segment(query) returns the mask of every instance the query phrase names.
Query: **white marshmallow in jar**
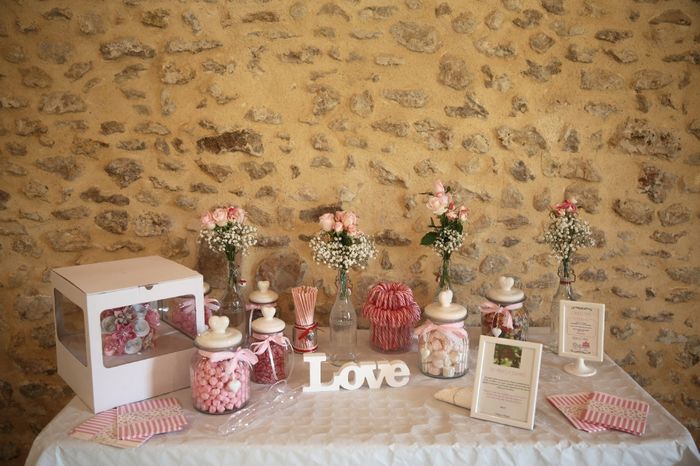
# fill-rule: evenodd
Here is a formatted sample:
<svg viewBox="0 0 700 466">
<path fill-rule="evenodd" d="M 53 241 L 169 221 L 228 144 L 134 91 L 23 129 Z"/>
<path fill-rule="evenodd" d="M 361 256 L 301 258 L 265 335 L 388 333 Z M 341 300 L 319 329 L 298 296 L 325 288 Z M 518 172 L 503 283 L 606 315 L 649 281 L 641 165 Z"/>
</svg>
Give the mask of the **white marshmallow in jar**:
<svg viewBox="0 0 700 466">
<path fill-rule="evenodd" d="M 438 302 L 429 304 L 425 309 L 426 322 L 414 330 L 419 339 L 418 346 L 421 372 L 428 376 L 438 378 L 455 378 L 463 376 L 468 371 L 468 362 L 469 340 L 467 332 L 464 326 L 464 321 L 467 315 L 466 307 L 452 302 L 453 294 L 449 289 L 439 293 Z"/>
<path fill-rule="evenodd" d="M 263 307 L 268 306 L 276 308 L 279 295 L 274 291 L 270 289 L 270 281 L 258 281 L 256 284 L 256 289 L 251 292 L 248 297 L 248 304 L 246 307 L 248 314 L 248 335 L 246 336 L 250 337 L 252 330 L 252 322 L 257 319 L 263 316 L 262 311 Z"/>
<path fill-rule="evenodd" d="M 241 332 L 234 328 L 229 328 L 229 318 L 224 316 L 212 316 L 209 320 L 209 329 L 197 336 L 194 343 L 197 348 L 193 356 L 190 367 L 190 377 L 193 405 L 195 409 L 203 413 L 212 414 L 226 414 L 239 410 L 247 404 L 250 397 L 250 380 L 251 368 L 257 361 L 256 355 L 249 350 L 242 347 L 243 336 Z"/>
</svg>

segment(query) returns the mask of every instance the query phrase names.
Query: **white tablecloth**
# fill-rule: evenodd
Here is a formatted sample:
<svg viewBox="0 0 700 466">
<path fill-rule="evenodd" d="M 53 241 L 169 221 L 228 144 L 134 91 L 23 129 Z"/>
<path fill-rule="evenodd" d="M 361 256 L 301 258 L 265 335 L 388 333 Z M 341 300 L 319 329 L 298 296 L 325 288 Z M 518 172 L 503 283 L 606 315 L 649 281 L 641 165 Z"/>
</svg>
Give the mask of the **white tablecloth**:
<svg viewBox="0 0 700 466">
<path fill-rule="evenodd" d="M 470 329 L 471 347 L 469 373 L 462 378 L 447 380 L 432 379 L 419 373 L 417 352 L 395 355 L 383 355 L 368 348 L 368 331 L 360 331 L 361 360 L 401 359 L 407 362 L 412 372 L 409 384 L 405 387 L 302 394 L 296 402 L 240 432 L 225 436 L 218 435 L 217 430 L 229 417 L 204 415 L 193 411 L 189 389 L 173 392 L 185 408 L 190 425 L 184 431 L 154 437 L 138 449 L 124 450 L 67 437 L 67 431 L 93 415 L 76 397 L 51 421 L 35 440 L 27 461 L 27 465 L 120 465 L 133 464 L 222 465 L 226 464 L 351 465 L 479 464 L 484 465 L 643 465 L 700 464 L 700 455 L 688 431 L 608 357 L 602 364 L 590 363 L 599 373 L 591 378 L 577 378 L 560 369 L 568 361 L 549 353 L 543 355 L 534 431 L 471 419 L 467 410 L 435 400 L 432 395 L 441 388 L 473 385 L 478 329 Z M 575 429 L 546 399 L 546 395 L 597 390 L 646 401 L 651 405 L 646 433 L 640 437 L 620 432 L 586 433 Z M 297 354 L 291 385 L 308 383 L 308 367 Z M 324 363 L 324 381 L 328 380 L 334 368 Z M 320 338 L 322 351 L 327 338 L 327 328 Z M 256 385 L 252 397 L 265 388 Z"/>
</svg>

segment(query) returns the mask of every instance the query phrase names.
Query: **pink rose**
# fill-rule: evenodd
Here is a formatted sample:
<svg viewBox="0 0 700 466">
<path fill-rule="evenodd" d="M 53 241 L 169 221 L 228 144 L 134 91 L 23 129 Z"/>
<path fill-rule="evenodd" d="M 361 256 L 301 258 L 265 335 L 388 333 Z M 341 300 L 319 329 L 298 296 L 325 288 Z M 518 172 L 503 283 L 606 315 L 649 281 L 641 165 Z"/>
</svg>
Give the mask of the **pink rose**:
<svg viewBox="0 0 700 466">
<path fill-rule="evenodd" d="M 342 222 L 345 215 L 345 211 L 336 211 L 335 214 L 334 218 L 336 222 Z"/>
<path fill-rule="evenodd" d="M 357 215 L 352 212 L 346 212 L 342 221 L 343 224 L 346 229 L 348 229 L 352 226 L 355 226 L 357 222 Z"/>
<path fill-rule="evenodd" d="M 322 230 L 325 231 L 331 231 L 333 228 L 335 223 L 334 216 L 334 215 L 330 213 L 322 214 L 319 218 L 319 222 Z"/>
<path fill-rule="evenodd" d="M 458 217 L 458 213 L 454 210 L 448 210 L 446 213 L 446 217 L 450 220 L 456 220 Z"/>
<path fill-rule="evenodd" d="M 439 196 L 445 194 L 445 189 L 443 184 L 440 180 L 436 180 L 434 183 L 434 192 L 435 196 Z"/>
<path fill-rule="evenodd" d="M 205 213 L 201 218 L 201 222 L 204 227 L 209 230 L 213 230 L 215 228 L 216 224 L 212 215 L 210 212 Z"/>
<path fill-rule="evenodd" d="M 428 209 L 432 211 L 436 215 L 441 215 L 447 211 L 447 206 L 449 202 L 448 198 L 445 194 L 441 196 L 434 196 L 429 199 L 426 205 Z"/>
<path fill-rule="evenodd" d="M 212 214 L 214 220 L 217 226 L 225 226 L 228 222 L 228 210 L 224 208 L 217 208 Z"/>
<path fill-rule="evenodd" d="M 357 227 L 354 223 L 346 228 L 346 230 L 350 236 L 355 236 L 357 233 L 358 232 Z"/>
<path fill-rule="evenodd" d="M 338 233 L 342 232 L 344 227 L 343 226 L 342 222 L 338 222 L 340 221 L 336 222 L 335 221 L 334 228 L 333 226 L 334 231 Z"/>
<path fill-rule="evenodd" d="M 469 213 L 469 209 L 468 208 L 464 206 L 460 206 L 458 214 L 458 217 L 460 221 L 465 222 L 468 218 Z"/>
<path fill-rule="evenodd" d="M 229 207 L 227 210 L 227 216 L 228 220 L 240 223 L 243 223 L 245 220 L 246 213 L 244 209 L 237 207 Z"/>
</svg>

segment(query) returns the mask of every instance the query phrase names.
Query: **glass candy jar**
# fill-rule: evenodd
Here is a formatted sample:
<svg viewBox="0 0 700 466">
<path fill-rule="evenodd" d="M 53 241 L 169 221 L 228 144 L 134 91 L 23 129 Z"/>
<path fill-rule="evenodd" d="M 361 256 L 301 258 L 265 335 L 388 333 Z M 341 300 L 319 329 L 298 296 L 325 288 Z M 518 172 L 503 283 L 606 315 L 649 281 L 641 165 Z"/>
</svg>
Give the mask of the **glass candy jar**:
<svg viewBox="0 0 700 466">
<path fill-rule="evenodd" d="M 463 376 L 467 372 L 469 343 L 468 335 L 464 327 L 464 320 L 467 314 L 466 307 L 452 302 L 453 292 L 445 289 L 438 294 L 438 303 L 429 304 L 425 309 L 426 320 L 424 324 L 414 330 L 419 339 L 418 345 L 421 371 L 426 375 L 437 378 L 455 378 Z"/>
<path fill-rule="evenodd" d="M 290 341 L 283 333 L 285 326 L 284 321 L 274 317 L 276 308 L 269 306 L 263 306 L 262 311 L 263 316 L 253 321 L 250 348 L 258 356 L 258 360 L 253 368 L 252 379 L 255 383 L 264 384 L 272 384 L 280 380 L 286 379 L 291 373 L 291 364 L 293 364 L 293 349 Z"/>
<path fill-rule="evenodd" d="M 216 414 L 225 414 L 233 412 L 245 406 L 250 398 L 250 374 L 252 365 L 257 361 L 257 357 L 249 350 L 241 347 L 242 339 L 241 332 L 233 328 L 228 328 L 229 320 L 227 316 L 212 316 L 209 320 L 209 329 L 197 336 L 194 343 L 197 349 L 192 358 L 190 369 L 190 377 L 193 405 L 195 409 L 203 413 Z"/>
<path fill-rule="evenodd" d="M 267 306 L 276 307 L 279 296 L 276 292 L 270 289 L 270 281 L 258 281 L 256 284 L 256 289 L 251 292 L 248 297 L 248 304 L 246 307 L 248 314 L 248 336 L 250 336 L 252 329 L 252 322 L 256 319 L 262 317 L 262 310 L 263 306 Z"/>
<path fill-rule="evenodd" d="M 498 280 L 498 286 L 490 289 L 486 296 L 487 300 L 480 305 L 481 317 L 481 333 L 484 335 L 526 341 L 529 327 L 529 319 L 528 314 L 522 303 L 526 300 L 523 290 L 514 288 L 514 278 L 502 276 Z"/>
</svg>

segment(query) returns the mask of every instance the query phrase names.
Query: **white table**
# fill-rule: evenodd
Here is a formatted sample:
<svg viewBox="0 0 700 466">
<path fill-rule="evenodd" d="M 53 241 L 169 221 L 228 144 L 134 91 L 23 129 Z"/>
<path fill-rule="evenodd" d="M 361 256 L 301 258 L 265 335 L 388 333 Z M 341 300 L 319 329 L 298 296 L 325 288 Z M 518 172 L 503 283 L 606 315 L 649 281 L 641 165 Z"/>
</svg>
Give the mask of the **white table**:
<svg viewBox="0 0 700 466">
<path fill-rule="evenodd" d="M 133 464 L 222 465 L 226 464 L 357 465 L 481 464 L 486 465 L 643 465 L 700 464 L 700 455 L 688 431 L 608 357 L 602 364 L 590 364 L 598 369 L 598 374 L 589 378 L 576 378 L 560 369 L 568 361 L 548 353 L 544 353 L 534 431 L 471 419 L 467 410 L 435 400 L 432 395 L 441 388 L 472 385 L 479 329 L 470 329 L 471 346 L 469 374 L 459 379 L 445 380 L 432 379 L 419 373 L 417 352 L 395 355 L 383 355 L 368 349 L 368 331 L 360 331 L 361 360 L 401 359 L 407 362 L 412 372 L 410 383 L 406 387 L 304 394 L 293 404 L 278 412 L 275 417 L 262 419 L 242 432 L 220 437 L 217 430 L 229 417 L 204 415 L 193 411 L 189 389 L 173 393 L 186 409 L 189 425 L 184 431 L 155 437 L 137 449 L 123 450 L 67 437 L 67 431 L 93 415 L 76 397 L 51 421 L 35 440 L 27 461 L 27 465 L 118 465 Z M 651 406 L 646 434 L 640 437 L 613 431 L 592 434 L 576 430 L 546 399 L 546 395 L 599 390 L 648 402 Z M 291 384 L 308 384 L 308 368 L 297 355 Z M 324 381 L 328 380 L 334 368 L 324 367 Z M 320 338 L 322 351 L 327 338 L 327 328 Z M 256 385 L 253 396 L 265 388 Z"/>
</svg>

